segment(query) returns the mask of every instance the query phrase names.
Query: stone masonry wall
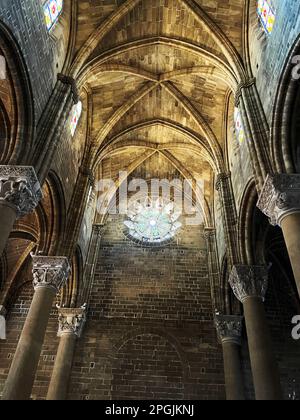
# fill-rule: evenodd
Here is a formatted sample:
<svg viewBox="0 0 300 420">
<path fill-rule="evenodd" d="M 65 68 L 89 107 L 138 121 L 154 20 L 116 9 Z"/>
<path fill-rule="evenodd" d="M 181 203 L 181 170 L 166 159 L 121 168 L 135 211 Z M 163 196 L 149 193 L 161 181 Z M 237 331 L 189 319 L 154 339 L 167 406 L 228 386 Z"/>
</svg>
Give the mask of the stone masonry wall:
<svg viewBox="0 0 300 420">
<path fill-rule="evenodd" d="M 123 235 L 122 220 L 117 218 L 108 223 L 102 241 L 91 299 L 89 318 L 82 338 L 78 343 L 73 368 L 69 394 L 69 399 L 204 399 L 225 399 L 222 356 L 222 352 L 217 342 L 213 319 L 207 263 L 207 253 L 203 236 L 203 228 L 192 228 L 185 227 L 179 237 L 179 243 L 175 242 L 164 248 L 147 248 L 134 244 Z"/>
<path fill-rule="evenodd" d="M 13 34 L 16 38 L 20 47 L 27 66 L 32 85 L 33 94 L 35 103 L 36 121 L 38 121 L 44 108 L 49 98 L 53 87 L 56 81 L 56 74 L 62 70 L 66 51 L 67 40 L 62 41 L 62 35 L 57 33 L 48 34 L 44 18 L 42 4 L 41 0 L 32 0 L 28 1 L 20 0 L 0 0 L 0 18 L 11 30 Z M 68 33 L 67 20 L 64 25 Z M 59 38 L 55 37 L 59 34 Z"/>
</svg>

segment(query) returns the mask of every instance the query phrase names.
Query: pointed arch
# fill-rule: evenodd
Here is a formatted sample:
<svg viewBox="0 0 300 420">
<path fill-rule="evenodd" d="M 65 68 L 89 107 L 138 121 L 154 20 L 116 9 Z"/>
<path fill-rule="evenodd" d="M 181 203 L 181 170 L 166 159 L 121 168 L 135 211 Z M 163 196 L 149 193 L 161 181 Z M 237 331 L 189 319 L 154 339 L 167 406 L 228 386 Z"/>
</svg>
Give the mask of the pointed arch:
<svg viewBox="0 0 300 420">
<path fill-rule="evenodd" d="M 185 109 L 192 117 L 196 122 L 206 138 L 210 146 L 216 162 L 217 167 L 220 172 L 221 173 L 225 171 L 225 167 L 224 163 L 223 154 L 221 147 L 214 133 L 208 124 L 205 120 L 200 113 L 191 103 L 174 85 L 169 82 L 167 82 L 162 84 L 162 85 L 174 98 L 180 102 Z"/>
<path fill-rule="evenodd" d="M 186 128 L 170 120 L 162 119 L 152 119 L 138 123 L 126 128 L 122 131 L 110 139 L 99 148 L 95 159 L 94 166 L 96 167 L 102 159 L 118 147 L 119 142 L 121 142 L 123 137 L 128 134 L 146 128 L 151 128 L 149 127 L 160 125 L 180 134 L 186 137 L 192 144 L 183 146 L 194 150 L 198 154 L 207 159 L 211 166 L 216 172 L 217 168 L 213 156 L 213 155 L 204 138 L 197 135 Z M 168 145 L 167 144 L 159 146 L 158 144 L 154 145 L 153 143 L 136 141 L 137 142 L 132 142 L 132 145 L 159 150 L 162 149 L 176 148 L 176 144 Z"/>
<path fill-rule="evenodd" d="M 132 95 L 130 99 L 128 100 L 112 115 L 99 132 L 95 140 L 95 144 L 101 145 L 104 140 L 109 133 L 112 129 L 128 111 L 144 97 L 157 87 L 158 83 L 147 82 L 144 86 Z"/>
<path fill-rule="evenodd" d="M 115 58 L 124 53 L 150 46 L 164 45 L 182 50 L 203 58 L 212 66 L 216 68 L 224 75 L 222 80 L 235 92 L 239 84 L 239 81 L 229 64 L 221 58 L 201 47 L 188 41 L 170 37 L 162 36 L 156 37 L 145 37 L 139 40 L 131 41 L 110 49 L 102 53 L 97 57 L 85 64 L 79 73 L 77 78 L 79 86 L 83 86 L 88 81 L 90 73 L 92 75 L 97 74 L 97 69 L 103 65 L 108 64 L 110 60 Z"/>
<path fill-rule="evenodd" d="M 222 30 L 194 0 L 180 0 L 182 4 L 186 5 L 190 10 L 198 21 L 203 24 L 212 37 L 219 46 L 233 69 L 237 78 L 241 82 L 247 79 L 243 63 L 241 58 L 238 52 L 232 43 Z"/>
<path fill-rule="evenodd" d="M 203 214 L 204 218 L 205 226 L 210 226 L 212 223 L 211 212 L 207 201 L 204 195 L 200 197 L 197 191 L 193 186 L 195 179 L 191 173 L 184 167 L 178 159 L 168 151 L 164 150 L 166 151 L 160 151 L 160 153 L 164 155 L 167 159 L 182 175 L 186 180 L 192 180 L 192 184 L 191 186 L 196 196 L 197 200 L 200 204 Z"/>
<path fill-rule="evenodd" d="M 10 164 L 30 164 L 30 155 L 32 148 L 35 122 L 34 119 L 34 105 L 31 83 L 24 58 L 20 48 L 15 38 L 8 27 L 0 20 L 0 50 L 5 59 L 7 80 L 12 88 L 14 97 L 13 96 L 14 103 L 13 116 L 10 128 L 4 149 L 4 153 L 1 158 L 1 163 Z"/>
<path fill-rule="evenodd" d="M 75 78 L 78 74 L 81 68 L 91 53 L 96 47 L 97 45 L 112 28 L 128 13 L 141 1 L 139 0 L 127 0 L 114 12 L 107 18 L 104 21 L 99 27 L 95 29 L 88 39 L 81 48 L 74 60 L 70 71 L 70 75 Z"/>
</svg>

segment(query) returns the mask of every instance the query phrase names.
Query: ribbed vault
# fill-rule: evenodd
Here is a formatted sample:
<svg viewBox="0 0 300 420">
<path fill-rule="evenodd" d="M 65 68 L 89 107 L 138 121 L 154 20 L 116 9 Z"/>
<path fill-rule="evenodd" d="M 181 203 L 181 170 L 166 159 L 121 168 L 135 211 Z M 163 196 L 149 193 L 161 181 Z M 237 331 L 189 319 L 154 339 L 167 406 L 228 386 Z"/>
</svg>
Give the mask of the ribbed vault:
<svg viewBox="0 0 300 420">
<path fill-rule="evenodd" d="M 205 201 L 204 209 L 206 225 L 210 225 L 214 199 L 213 186 L 216 174 L 225 172 L 225 160 L 227 109 L 228 97 L 233 98 L 238 85 L 244 80 L 244 72 L 240 57 L 242 50 L 241 28 L 242 24 L 242 7 L 231 0 L 225 3 L 218 0 L 215 8 L 200 0 L 168 0 L 163 3 L 157 0 L 129 0 L 117 2 L 112 1 L 96 7 L 89 5 L 95 11 L 89 14 L 93 19 L 84 20 L 84 8 L 79 5 L 78 22 L 71 75 L 77 78 L 79 87 L 89 94 L 89 133 L 95 150 L 93 168 L 109 168 L 107 177 L 117 180 L 119 171 L 126 171 L 130 175 L 148 160 L 162 157 L 185 178 L 203 181 Z"/>
</svg>

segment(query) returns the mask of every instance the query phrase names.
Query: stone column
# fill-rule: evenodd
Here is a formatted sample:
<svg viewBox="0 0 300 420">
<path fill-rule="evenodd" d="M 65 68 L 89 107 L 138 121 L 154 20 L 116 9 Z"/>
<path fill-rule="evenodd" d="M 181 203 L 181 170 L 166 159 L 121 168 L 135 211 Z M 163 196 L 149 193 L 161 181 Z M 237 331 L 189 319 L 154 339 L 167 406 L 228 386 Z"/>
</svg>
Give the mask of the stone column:
<svg viewBox="0 0 300 420">
<path fill-rule="evenodd" d="M 103 224 L 94 224 L 92 229 L 92 233 L 90 241 L 88 253 L 86 262 L 84 270 L 83 281 L 83 285 L 81 293 L 80 302 L 90 302 L 90 295 L 93 285 L 95 274 L 96 265 L 100 247 L 102 234 L 103 234 L 104 226 Z"/>
<path fill-rule="evenodd" d="M 253 168 L 253 172 L 255 177 L 257 188 L 259 192 L 263 186 L 263 182 L 267 174 L 272 168 L 269 156 L 268 147 L 269 126 L 261 102 L 256 86 L 256 82 L 254 78 L 248 78 L 239 85 L 235 97 L 236 105 L 240 110 L 244 128 L 247 140 L 247 144 Z"/>
<path fill-rule="evenodd" d="M 219 193 L 221 204 L 222 202 L 222 213 L 224 229 L 225 238 L 227 249 L 227 253 L 228 263 L 230 270 L 238 260 L 237 235 L 237 218 L 235 205 L 234 198 L 231 181 L 231 173 L 220 173 L 217 177 L 216 184 L 216 188 Z"/>
<path fill-rule="evenodd" d="M 222 291 L 222 286 L 220 283 L 220 273 L 218 257 L 217 253 L 216 234 L 216 229 L 212 227 L 204 229 L 204 235 L 206 242 L 208 254 L 208 262 L 209 274 L 211 289 L 211 293 L 213 305 L 214 310 L 224 310 L 223 300 L 221 295 Z"/>
<path fill-rule="evenodd" d="M 217 332 L 223 348 L 224 370 L 225 376 L 226 394 L 227 400 L 245 400 L 243 378 L 241 366 L 240 352 L 242 328 L 243 317 L 237 316 L 216 315 L 215 321 Z"/>
<path fill-rule="evenodd" d="M 31 305 L 16 351 L 6 382 L 3 393 L 3 400 L 26 400 L 30 398 L 31 393 L 39 360 L 50 314 L 55 296 L 67 281 L 70 271 L 70 266 L 67 258 L 63 257 L 55 257 L 33 256 L 33 284 L 35 291 Z"/>
<path fill-rule="evenodd" d="M 6 320 L 5 320 L 7 312 L 6 308 L 2 305 L 0 305 L 0 340 L 5 340 L 6 338 Z"/>
<path fill-rule="evenodd" d="M 17 166 L 0 166 L 0 256 L 2 255 L 16 219 L 23 217 L 33 211 L 42 197 L 41 189 L 33 167 Z"/>
<path fill-rule="evenodd" d="M 268 176 L 265 183 L 257 205 L 260 210 L 270 219 L 271 224 L 281 226 L 285 240 L 298 290 L 300 296 L 300 174 L 277 174 Z"/>
<path fill-rule="evenodd" d="M 238 300 L 243 304 L 248 340 L 249 349 L 256 399 L 259 400 L 282 400 L 282 395 L 279 373 L 277 363 L 273 351 L 271 337 L 264 309 L 264 302 L 268 284 L 268 272 L 266 267 L 262 266 L 248 266 L 238 265 L 233 268 L 229 281 L 233 291 Z"/>
<path fill-rule="evenodd" d="M 76 80 L 64 74 L 57 74 L 57 82 L 53 90 L 50 98 L 39 121 L 36 138 L 37 138 L 37 144 L 31 160 L 35 163 L 36 171 L 42 184 L 47 177 L 55 154 L 63 137 L 62 134 L 71 111 L 73 105 L 78 103 L 79 99 L 78 90 L 76 84 Z"/>
<path fill-rule="evenodd" d="M 86 319 L 86 309 L 84 305 L 82 308 L 59 308 L 59 327 L 58 336 L 60 340 L 55 363 L 47 395 L 47 400 L 66 400 L 74 353 L 75 349 L 76 339 L 80 338 Z"/>
</svg>

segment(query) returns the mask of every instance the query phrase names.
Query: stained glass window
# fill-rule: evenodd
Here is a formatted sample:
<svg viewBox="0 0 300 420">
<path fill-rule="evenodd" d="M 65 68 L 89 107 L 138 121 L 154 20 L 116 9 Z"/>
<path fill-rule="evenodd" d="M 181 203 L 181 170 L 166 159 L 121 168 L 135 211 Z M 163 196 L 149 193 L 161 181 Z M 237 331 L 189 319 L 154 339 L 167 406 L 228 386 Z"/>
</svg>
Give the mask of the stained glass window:
<svg viewBox="0 0 300 420">
<path fill-rule="evenodd" d="M 73 107 L 71 113 L 70 128 L 72 137 L 73 137 L 76 131 L 77 126 L 82 112 L 82 102 L 80 101 L 75 105 Z"/>
<path fill-rule="evenodd" d="M 152 244 L 165 242 L 173 238 L 182 225 L 179 219 L 181 215 L 181 211 L 177 211 L 173 202 L 165 203 L 160 199 L 155 199 L 147 198 L 144 203 L 136 202 L 128 212 L 128 219 L 124 223 L 128 230 L 129 235 L 133 238 L 145 243 L 152 243 Z"/>
<path fill-rule="evenodd" d="M 235 130 L 237 138 L 240 144 L 242 144 L 245 140 L 245 133 L 242 121 L 240 110 L 237 108 L 235 108 L 234 118 L 235 124 Z"/>
<path fill-rule="evenodd" d="M 263 26 L 267 34 L 271 34 L 272 33 L 275 22 L 276 17 L 274 12 L 272 8 L 267 0 L 259 0 L 257 4 L 257 11 Z"/>
<path fill-rule="evenodd" d="M 63 0 L 48 0 L 44 5 L 44 13 L 46 24 L 48 31 L 50 31 L 57 21 L 62 12 L 63 8 Z"/>
</svg>

